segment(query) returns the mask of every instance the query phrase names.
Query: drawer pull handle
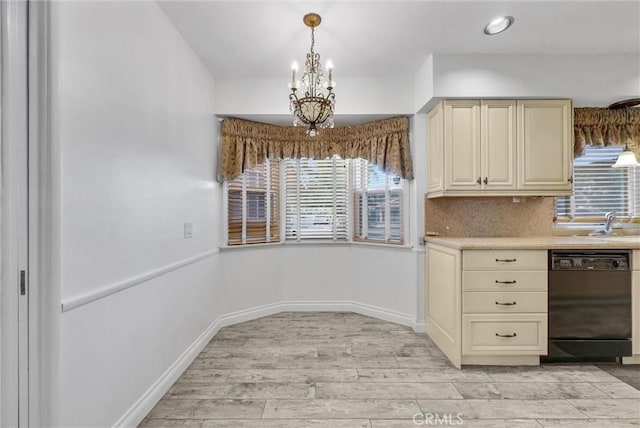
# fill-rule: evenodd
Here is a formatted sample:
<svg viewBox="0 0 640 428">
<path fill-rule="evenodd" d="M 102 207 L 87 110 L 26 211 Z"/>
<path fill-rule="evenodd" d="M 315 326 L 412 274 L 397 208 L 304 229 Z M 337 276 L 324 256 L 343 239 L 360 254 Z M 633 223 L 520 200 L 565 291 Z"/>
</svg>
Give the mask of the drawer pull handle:
<svg viewBox="0 0 640 428">
<path fill-rule="evenodd" d="M 498 337 L 508 338 L 512 338 L 517 336 L 515 332 L 512 334 L 505 334 L 505 335 L 497 333 L 495 335 Z"/>
<path fill-rule="evenodd" d="M 515 280 L 507 281 L 503 281 L 495 280 L 495 283 L 498 284 L 515 284 L 518 282 Z"/>
<path fill-rule="evenodd" d="M 496 301 L 495 303 L 496 305 L 511 306 L 516 305 L 516 303 L 515 301 L 511 302 L 500 302 Z"/>
<path fill-rule="evenodd" d="M 512 259 L 497 259 L 496 257 L 495 261 L 498 262 L 515 262 L 518 260 L 514 258 Z"/>
</svg>

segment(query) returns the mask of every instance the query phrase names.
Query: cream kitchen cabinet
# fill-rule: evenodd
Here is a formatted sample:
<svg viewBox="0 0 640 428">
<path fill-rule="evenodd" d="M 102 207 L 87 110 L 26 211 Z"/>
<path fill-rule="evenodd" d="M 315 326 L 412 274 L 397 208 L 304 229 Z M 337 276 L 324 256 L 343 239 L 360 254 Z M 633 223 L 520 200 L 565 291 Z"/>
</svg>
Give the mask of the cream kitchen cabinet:
<svg viewBox="0 0 640 428">
<path fill-rule="evenodd" d="M 463 364 L 539 364 L 539 355 L 547 354 L 547 251 L 543 250 L 462 250 L 462 340 L 461 351 Z"/>
<path fill-rule="evenodd" d="M 429 140 L 428 145 L 428 197 L 453 196 L 522 196 L 567 194 L 571 191 L 572 135 L 570 131 L 572 124 L 571 101 L 567 100 L 443 100 L 428 113 Z M 554 160 L 550 161 L 544 156 L 553 156 Z"/>
<path fill-rule="evenodd" d="M 444 164 L 444 148 L 443 144 L 433 144 L 428 146 L 427 173 L 428 171 L 428 185 L 427 192 L 430 193 L 442 191 L 444 188 L 444 172 L 443 168 Z M 428 141 L 443 141 L 444 137 L 444 130 L 443 132 L 444 120 L 443 103 L 438 103 L 428 114 L 428 119 L 429 125 L 428 130 L 429 134 Z"/>
<path fill-rule="evenodd" d="M 632 350 L 633 356 L 629 357 L 623 357 L 623 363 L 640 364 L 640 250 L 634 250 L 632 258 L 632 340 Z"/>
<path fill-rule="evenodd" d="M 539 356 L 547 354 L 547 250 L 459 250 L 427 242 L 426 262 L 425 316 L 426 332 L 457 368 L 465 364 L 495 364 L 506 365 L 539 364 Z"/>
<path fill-rule="evenodd" d="M 444 188 L 453 191 L 474 190 L 481 186 L 480 177 L 480 102 L 473 100 L 453 100 L 443 102 L 443 113 L 444 123 L 443 130 L 444 142 L 443 146 L 444 158 Z"/>
<path fill-rule="evenodd" d="M 573 134 L 572 111 L 572 102 L 565 100 L 520 100 L 517 105 L 518 139 L 517 152 L 518 190 L 571 192 L 572 186 Z"/>
<path fill-rule="evenodd" d="M 516 101 L 510 100 L 449 100 L 443 102 L 444 170 L 444 188 L 454 191 L 501 190 L 516 190 L 515 164 L 516 156 Z"/>
</svg>

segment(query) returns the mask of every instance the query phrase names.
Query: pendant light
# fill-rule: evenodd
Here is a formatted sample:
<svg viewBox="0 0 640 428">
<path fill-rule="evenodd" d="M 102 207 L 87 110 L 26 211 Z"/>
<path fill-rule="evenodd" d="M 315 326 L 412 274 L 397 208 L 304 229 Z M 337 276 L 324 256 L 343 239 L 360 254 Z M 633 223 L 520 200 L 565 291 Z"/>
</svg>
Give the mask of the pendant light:
<svg viewBox="0 0 640 428">
<path fill-rule="evenodd" d="M 321 17 L 315 13 L 309 13 L 304 16 L 303 21 L 305 25 L 311 28 L 311 43 L 310 50 L 306 56 L 305 67 L 301 81 L 296 80 L 297 63 L 292 68 L 292 77 L 289 86 L 291 90 L 290 98 L 290 110 L 294 115 L 294 126 L 308 125 L 307 134 L 313 137 L 317 135 L 319 128 L 334 128 L 333 118 L 335 103 L 335 95 L 333 91 L 336 83 L 332 80 L 333 72 L 331 64 L 327 64 L 329 78 L 325 79 L 319 55 L 314 49 L 315 43 L 314 30 L 321 22 Z"/>
<path fill-rule="evenodd" d="M 619 155 L 615 163 L 612 167 L 640 167 L 640 163 L 637 161 L 635 153 L 629 149 L 628 145 L 625 145 L 624 151 Z"/>
</svg>

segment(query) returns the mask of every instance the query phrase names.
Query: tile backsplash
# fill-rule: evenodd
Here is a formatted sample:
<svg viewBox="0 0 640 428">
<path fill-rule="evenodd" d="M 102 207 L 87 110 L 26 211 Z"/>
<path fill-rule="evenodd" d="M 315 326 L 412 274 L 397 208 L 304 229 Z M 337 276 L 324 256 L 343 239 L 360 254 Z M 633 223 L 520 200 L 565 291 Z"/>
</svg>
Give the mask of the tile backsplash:
<svg viewBox="0 0 640 428">
<path fill-rule="evenodd" d="M 425 232 L 436 232 L 441 236 L 462 237 L 549 236 L 553 234 L 554 197 L 520 197 L 519 202 L 515 202 L 513 197 L 443 197 L 443 198 L 425 199 Z"/>
</svg>

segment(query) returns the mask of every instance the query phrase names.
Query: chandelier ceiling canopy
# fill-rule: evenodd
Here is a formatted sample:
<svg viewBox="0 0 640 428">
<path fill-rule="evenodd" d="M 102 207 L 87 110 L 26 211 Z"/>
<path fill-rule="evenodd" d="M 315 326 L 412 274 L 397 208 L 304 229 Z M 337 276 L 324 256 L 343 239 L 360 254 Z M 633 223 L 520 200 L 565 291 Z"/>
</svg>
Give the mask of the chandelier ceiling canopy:
<svg viewBox="0 0 640 428">
<path fill-rule="evenodd" d="M 316 136 L 319 128 L 334 128 L 333 118 L 335 103 L 335 95 L 333 91 L 335 83 L 332 79 L 332 65 L 327 63 L 328 76 L 326 80 L 320 61 L 320 55 L 314 51 L 315 43 L 314 30 L 321 22 L 321 17 L 315 13 L 309 13 L 304 16 L 303 21 L 311 30 L 311 43 L 310 50 L 307 54 L 303 74 L 300 80 L 296 80 L 297 65 L 295 61 L 292 67 L 292 76 L 289 85 L 291 92 L 289 96 L 290 104 L 290 112 L 294 114 L 294 126 L 308 126 L 307 135 Z"/>
</svg>

